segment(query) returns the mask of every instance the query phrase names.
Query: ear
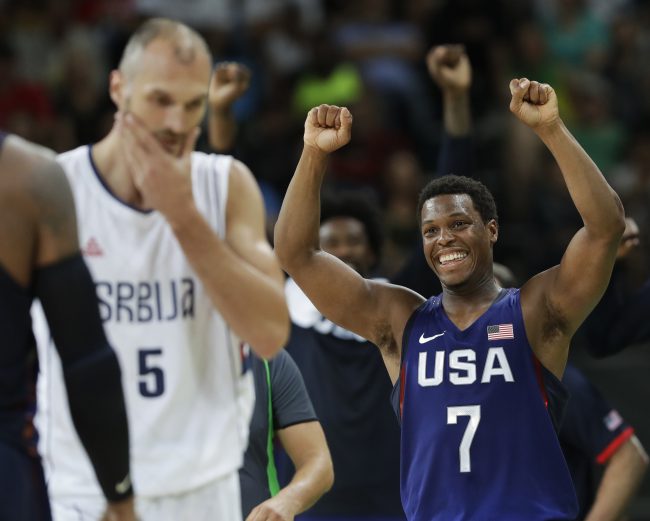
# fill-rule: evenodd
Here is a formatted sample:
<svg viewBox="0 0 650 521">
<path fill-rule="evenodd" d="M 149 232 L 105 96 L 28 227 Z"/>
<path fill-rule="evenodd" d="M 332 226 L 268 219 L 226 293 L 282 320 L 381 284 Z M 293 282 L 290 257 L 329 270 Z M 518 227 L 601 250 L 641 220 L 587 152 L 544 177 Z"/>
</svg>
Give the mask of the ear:
<svg viewBox="0 0 650 521">
<path fill-rule="evenodd" d="M 488 231 L 490 243 L 493 245 L 497 242 L 498 238 L 498 224 L 496 220 L 492 219 L 486 225 L 486 227 Z"/>
<path fill-rule="evenodd" d="M 109 94 L 111 99 L 118 109 L 118 111 L 122 107 L 124 99 L 125 81 L 124 77 L 119 70 L 112 70 L 110 74 L 109 81 Z"/>
</svg>

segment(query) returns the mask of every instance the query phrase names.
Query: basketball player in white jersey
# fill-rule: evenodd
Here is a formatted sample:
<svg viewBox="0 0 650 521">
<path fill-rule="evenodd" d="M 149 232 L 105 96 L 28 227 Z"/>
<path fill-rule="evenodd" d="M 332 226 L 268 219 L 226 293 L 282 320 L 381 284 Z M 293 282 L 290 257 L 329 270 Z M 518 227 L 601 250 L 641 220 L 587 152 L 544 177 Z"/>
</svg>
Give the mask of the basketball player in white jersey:
<svg viewBox="0 0 650 521">
<path fill-rule="evenodd" d="M 248 344 L 260 357 L 272 357 L 286 341 L 290 325 L 284 300 L 282 273 L 264 234 L 264 208 L 258 187 L 248 168 L 230 157 L 193 152 L 207 100 L 212 60 L 204 40 L 189 27 L 166 19 L 152 19 L 139 28 L 129 40 L 118 69 L 110 74 L 110 94 L 118 109 L 115 126 L 97 145 L 81 147 L 59 156 L 75 196 L 82 250 L 95 280 L 101 315 L 109 338 L 119 354 L 130 425 L 133 483 L 140 496 L 135 504 L 142 521 L 217 520 L 241 520 L 237 471 L 247 444 L 247 431 L 253 399 L 252 379 L 246 365 Z M 54 520 L 98 520 L 105 504 L 66 410 L 60 364 L 45 331 L 39 341 L 44 366 L 40 389 L 50 391 L 38 417 Z"/>
</svg>

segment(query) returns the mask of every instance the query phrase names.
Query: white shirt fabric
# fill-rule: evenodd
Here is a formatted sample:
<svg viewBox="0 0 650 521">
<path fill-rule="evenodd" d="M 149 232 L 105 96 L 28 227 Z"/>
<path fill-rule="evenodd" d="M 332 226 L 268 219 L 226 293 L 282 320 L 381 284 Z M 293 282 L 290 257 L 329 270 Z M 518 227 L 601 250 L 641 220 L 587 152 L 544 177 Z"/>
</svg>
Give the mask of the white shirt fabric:
<svg viewBox="0 0 650 521">
<path fill-rule="evenodd" d="M 192 269 L 166 220 L 156 211 L 145 212 L 131 207 L 117 199 L 103 183 L 92 160 L 89 147 L 84 146 L 58 156 L 74 193 L 82 252 L 95 281 L 100 310 L 108 338 L 119 358 L 129 423 L 133 483 L 139 497 L 157 497 L 190 491 L 236 471 L 242 464 L 254 398 L 251 370 L 247 371 L 248 347 L 237 338 L 213 306 L 199 279 Z M 55 498 L 101 495 L 94 473 L 71 422 L 59 358 L 52 344 L 42 312 L 36 304 L 33 314 L 41 367 L 38 389 L 39 410 L 35 421 L 40 433 L 39 449 L 43 458 L 50 496 Z M 199 210 L 221 238 L 225 237 L 225 219 L 231 157 L 193 152 L 191 171 L 194 197 Z"/>
</svg>

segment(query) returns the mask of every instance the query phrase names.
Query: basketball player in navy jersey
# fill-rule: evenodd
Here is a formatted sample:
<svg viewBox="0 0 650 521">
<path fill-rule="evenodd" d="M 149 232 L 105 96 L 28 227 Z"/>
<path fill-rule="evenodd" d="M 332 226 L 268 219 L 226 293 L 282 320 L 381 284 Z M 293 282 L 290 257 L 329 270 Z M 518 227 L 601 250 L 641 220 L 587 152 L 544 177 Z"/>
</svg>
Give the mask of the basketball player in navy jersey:
<svg viewBox="0 0 650 521">
<path fill-rule="evenodd" d="M 129 474 L 129 438 L 118 362 L 104 335 L 91 278 L 79 252 L 74 207 L 70 190 L 60 167 L 52 159 L 52 153 L 19 138 L 0 133 L 0 336 L 2 340 L 0 351 L 0 521 L 45 521 L 50 519 L 49 501 L 35 445 L 36 437 L 32 421 L 34 405 L 35 347 L 31 330 L 30 307 L 34 297 L 40 299 L 62 360 L 69 405 L 76 430 L 89 456 L 108 503 L 103 520 L 135 520 Z"/>
<path fill-rule="evenodd" d="M 275 230 L 275 249 L 283 266 L 321 312 L 332 321 L 372 341 L 379 348 L 392 381 L 401 380 L 401 496 L 406 515 L 411 521 L 488 520 L 512 521 L 571 520 L 577 513 L 576 497 L 547 406 L 549 399 L 544 382 L 562 377 L 571 337 L 601 296 L 607 284 L 624 224 L 622 204 L 598 169 L 562 123 L 552 87 L 525 79 L 512 80 L 510 111 L 537 134 L 556 159 L 584 224 L 569 244 L 560 264 L 532 278 L 519 290 L 500 291 L 492 272 L 492 249 L 498 238 L 497 212 L 491 193 L 478 181 L 449 175 L 430 181 L 421 194 L 418 204 L 424 255 L 443 287 L 442 295 L 428 299 L 406 288 L 367 279 L 319 247 L 319 194 L 329 155 L 351 139 L 352 116 L 346 108 L 324 105 L 312 109 L 306 118 L 303 153 L 286 194 Z"/>
</svg>

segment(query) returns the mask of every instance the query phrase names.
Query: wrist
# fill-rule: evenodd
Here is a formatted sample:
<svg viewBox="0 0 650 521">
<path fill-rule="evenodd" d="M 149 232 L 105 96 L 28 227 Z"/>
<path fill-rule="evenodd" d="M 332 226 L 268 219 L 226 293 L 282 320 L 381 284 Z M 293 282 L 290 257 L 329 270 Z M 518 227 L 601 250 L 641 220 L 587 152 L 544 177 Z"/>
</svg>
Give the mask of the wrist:
<svg viewBox="0 0 650 521">
<path fill-rule="evenodd" d="M 226 118 L 233 117 L 232 103 L 222 104 L 215 104 L 210 104 L 210 110 L 211 114 L 217 116 Z"/>
<path fill-rule="evenodd" d="M 306 158 L 311 160 L 323 162 L 327 161 L 329 154 L 321 149 L 311 144 L 304 142 L 302 155 Z"/>
<path fill-rule="evenodd" d="M 533 128 L 534 132 L 543 140 L 547 140 L 553 138 L 553 137 L 563 133 L 566 128 L 561 118 L 559 116 L 551 121 L 541 124 Z"/>
<path fill-rule="evenodd" d="M 189 204 L 174 208 L 173 212 L 164 213 L 164 216 L 175 234 L 181 233 L 185 230 L 194 228 L 198 219 L 201 219 L 201 215 L 194 204 Z"/>
</svg>

